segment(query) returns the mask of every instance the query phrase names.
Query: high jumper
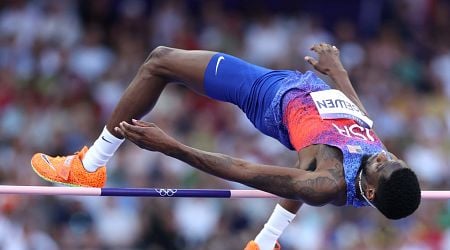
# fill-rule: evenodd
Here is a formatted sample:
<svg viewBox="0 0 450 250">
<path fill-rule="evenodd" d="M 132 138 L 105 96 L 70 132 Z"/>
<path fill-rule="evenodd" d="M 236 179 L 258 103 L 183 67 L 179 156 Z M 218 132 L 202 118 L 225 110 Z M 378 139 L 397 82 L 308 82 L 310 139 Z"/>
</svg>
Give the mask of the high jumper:
<svg viewBox="0 0 450 250">
<path fill-rule="evenodd" d="M 125 92 L 101 134 L 90 148 L 85 147 L 76 154 L 62 157 L 53 157 L 40 153 L 34 154 L 31 164 L 36 173 L 43 178 L 53 182 L 88 187 L 103 187 L 106 181 L 106 164 L 125 138 L 146 150 L 157 151 L 185 162 L 198 169 L 219 177 L 244 184 L 285 198 L 277 206 L 266 224 L 255 240 L 248 243 L 246 249 L 273 249 L 278 238 L 304 203 L 314 206 L 329 204 L 340 206 L 373 206 L 389 219 L 400 219 L 413 213 L 419 206 L 421 199 L 420 185 L 415 173 L 402 161 L 388 151 L 372 129 L 373 123 L 353 87 L 339 57 L 339 50 L 334 46 L 322 43 L 314 45 L 311 49 L 318 55 L 317 59 L 310 57 L 304 57 L 317 71 L 330 77 L 334 84 L 334 90 L 311 71 L 303 73 L 293 70 L 274 70 L 254 65 L 227 54 L 200 50 L 190 51 L 164 47 L 154 49 L 143 64 Z M 216 100 L 232 103 L 239 106 L 256 128 L 263 133 L 276 139 L 288 149 L 298 151 L 298 162 L 295 168 L 257 164 L 222 154 L 203 151 L 184 145 L 168 135 L 154 124 L 138 120 L 151 111 L 163 89 L 171 82 L 180 82 L 198 93 Z"/>
</svg>

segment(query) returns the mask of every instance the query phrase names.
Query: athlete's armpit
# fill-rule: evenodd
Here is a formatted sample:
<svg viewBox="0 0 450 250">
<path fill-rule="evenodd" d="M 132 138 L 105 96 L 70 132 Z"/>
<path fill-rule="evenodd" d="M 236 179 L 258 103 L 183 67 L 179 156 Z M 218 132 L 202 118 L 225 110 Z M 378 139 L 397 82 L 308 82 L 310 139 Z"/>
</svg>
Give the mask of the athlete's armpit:
<svg viewBox="0 0 450 250">
<path fill-rule="evenodd" d="M 303 180 L 299 180 L 296 185 L 300 196 L 302 201 L 310 205 L 315 206 L 321 206 L 332 202 L 335 198 L 338 191 L 338 184 L 337 180 L 328 174 L 324 172 L 319 172 L 315 175 L 308 179 Z"/>
</svg>

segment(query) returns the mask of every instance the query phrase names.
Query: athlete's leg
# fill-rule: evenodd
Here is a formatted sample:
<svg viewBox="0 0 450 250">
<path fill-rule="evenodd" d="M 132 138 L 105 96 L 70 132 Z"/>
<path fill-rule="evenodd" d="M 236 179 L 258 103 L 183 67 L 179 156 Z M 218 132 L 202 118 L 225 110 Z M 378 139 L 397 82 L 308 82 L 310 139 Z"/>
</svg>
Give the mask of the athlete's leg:
<svg viewBox="0 0 450 250">
<path fill-rule="evenodd" d="M 198 50 L 192 51 L 163 47 L 159 47 L 152 51 L 125 92 L 114 111 L 107 124 L 107 129 L 115 136 L 120 138 L 122 136 L 113 130 L 117 127 L 121 121 L 131 121 L 131 119 L 138 119 L 147 114 L 153 108 L 165 86 L 170 82 L 180 82 L 199 93 L 204 95 L 203 79 L 206 68 L 211 58 L 216 52 Z"/>
<path fill-rule="evenodd" d="M 31 164 L 37 174 L 48 181 L 71 185 L 100 187 L 104 186 L 106 179 L 106 171 L 104 167 L 124 140 L 114 131 L 114 127 L 119 125 L 120 121 L 129 121 L 133 118 L 140 118 L 152 109 L 165 86 L 171 81 L 182 81 L 189 87 L 203 94 L 203 75 L 207 65 L 214 52 L 204 51 L 187 51 L 163 47 L 159 47 L 152 51 L 148 58 L 140 68 L 137 74 L 128 87 L 108 122 L 106 127 L 90 148 L 85 147 L 74 155 L 62 157 L 52 157 L 39 153 L 33 156 Z"/>
</svg>

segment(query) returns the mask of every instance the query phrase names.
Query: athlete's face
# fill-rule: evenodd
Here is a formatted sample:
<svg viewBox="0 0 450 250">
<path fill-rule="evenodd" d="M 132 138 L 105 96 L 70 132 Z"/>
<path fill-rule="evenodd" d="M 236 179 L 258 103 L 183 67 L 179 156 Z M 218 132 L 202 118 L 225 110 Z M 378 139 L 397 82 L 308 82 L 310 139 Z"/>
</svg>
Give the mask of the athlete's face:
<svg viewBox="0 0 450 250">
<path fill-rule="evenodd" d="M 378 184 L 379 179 L 384 176 L 385 177 L 389 177 L 392 172 L 400 168 L 408 167 L 407 166 L 404 161 L 400 160 L 394 155 L 388 152 L 384 151 L 377 154 L 372 155 L 368 160 L 364 170 L 367 182 L 372 185 L 376 188 Z"/>
</svg>

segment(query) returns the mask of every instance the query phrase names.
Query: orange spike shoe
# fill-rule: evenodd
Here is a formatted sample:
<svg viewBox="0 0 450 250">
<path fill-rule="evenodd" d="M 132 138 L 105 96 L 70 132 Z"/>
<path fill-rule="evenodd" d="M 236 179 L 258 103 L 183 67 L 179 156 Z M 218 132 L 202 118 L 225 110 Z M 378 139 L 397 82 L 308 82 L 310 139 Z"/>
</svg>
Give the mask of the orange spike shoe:
<svg viewBox="0 0 450 250">
<path fill-rule="evenodd" d="M 255 241 L 251 240 L 253 241 L 248 242 L 248 243 L 245 248 L 244 250 L 260 250 L 259 246 L 258 245 Z M 281 250 L 281 247 L 279 243 L 277 241 L 274 248 L 274 250 Z"/>
<path fill-rule="evenodd" d="M 60 157 L 51 157 L 45 154 L 38 153 L 33 156 L 31 160 L 31 165 L 36 174 L 48 181 L 72 186 L 95 187 L 100 188 L 104 186 L 106 182 L 106 167 L 102 166 L 94 172 L 89 172 L 83 167 L 82 160 L 88 149 L 85 145 L 82 150 L 72 155 Z"/>
</svg>

